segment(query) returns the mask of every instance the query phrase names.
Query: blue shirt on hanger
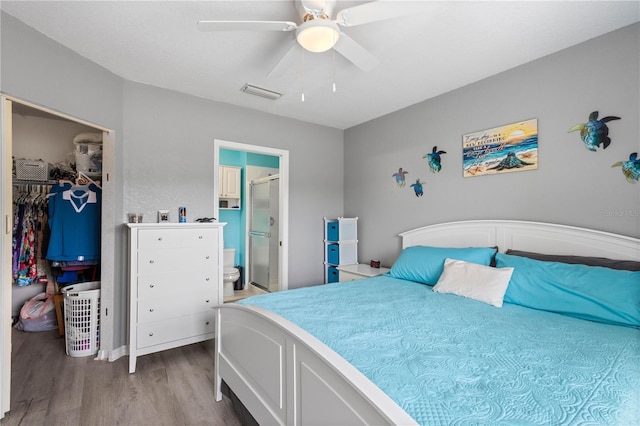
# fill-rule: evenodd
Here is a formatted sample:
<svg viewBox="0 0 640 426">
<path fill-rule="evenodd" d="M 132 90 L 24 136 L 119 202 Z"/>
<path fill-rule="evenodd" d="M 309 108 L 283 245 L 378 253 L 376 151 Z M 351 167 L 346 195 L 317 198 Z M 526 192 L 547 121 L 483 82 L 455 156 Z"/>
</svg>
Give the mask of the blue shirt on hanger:
<svg viewBox="0 0 640 426">
<path fill-rule="evenodd" d="M 73 261 L 96 260 L 100 258 L 101 203 L 101 189 L 92 184 L 84 185 L 75 185 L 71 183 L 60 183 L 52 186 L 49 196 L 49 218 L 48 222 L 51 233 L 49 245 L 46 258 L 51 260 L 66 261 Z"/>
</svg>

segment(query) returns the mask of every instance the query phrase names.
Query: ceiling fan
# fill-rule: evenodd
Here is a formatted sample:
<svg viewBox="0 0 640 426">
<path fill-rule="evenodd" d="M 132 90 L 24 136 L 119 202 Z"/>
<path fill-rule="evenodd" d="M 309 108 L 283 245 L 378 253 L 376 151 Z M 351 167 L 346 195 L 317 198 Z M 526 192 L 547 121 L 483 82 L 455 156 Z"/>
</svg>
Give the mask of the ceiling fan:
<svg viewBox="0 0 640 426">
<path fill-rule="evenodd" d="M 292 46 L 267 76 L 271 77 L 284 71 L 291 55 L 301 47 L 310 52 L 323 52 L 332 48 L 362 70 L 368 71 L 376 67 L 379 63 L 378 59 L 345 33 L 341 31 L 341 27 L 345 28 L 395 18 L 413 13 L 415 8 L 409 7 L 411 3 L 415 4 L 421 2 L 406 2 L 402 5 L 393 1 L 375 1 L 340 10 L 336 15 L 335 20 L 331 18 L 337 0 L 295 0 L 295 4 L 301 18 L 302 23 L 298 24 L 291 21 L 219 21 L 205 20 L 197 22 L 197 28 L 201 31 L 270 31 L 295 32 L 295 41 L 291 41 Z"/>
</svg>

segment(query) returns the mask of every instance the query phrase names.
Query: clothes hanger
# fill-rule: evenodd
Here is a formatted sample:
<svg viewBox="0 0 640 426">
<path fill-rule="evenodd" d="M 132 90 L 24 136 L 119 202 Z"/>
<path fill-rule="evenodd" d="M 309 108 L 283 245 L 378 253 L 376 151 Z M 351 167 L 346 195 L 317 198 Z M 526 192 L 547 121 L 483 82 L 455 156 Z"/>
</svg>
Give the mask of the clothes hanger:
<svg viewBox="0 0 640 426">
<path fill-rule="evenodd" d="M 88 176 L 84 173 L 80 171 L 78 173 L 78 177 L 76 180 L 76 182 L 80 182 L 82 180 L 87 181 L 85 182 L 91 183 L 97 187 L 97 188 L 102 189 L 100 183 L 99 183 Z"/>
</svg>

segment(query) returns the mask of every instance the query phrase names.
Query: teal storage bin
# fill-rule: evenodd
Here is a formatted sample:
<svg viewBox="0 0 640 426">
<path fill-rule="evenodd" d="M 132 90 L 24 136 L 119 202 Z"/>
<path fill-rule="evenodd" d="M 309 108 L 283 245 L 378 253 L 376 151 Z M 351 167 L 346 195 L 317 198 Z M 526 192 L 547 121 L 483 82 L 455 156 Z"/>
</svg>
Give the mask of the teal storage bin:
<svg viewBox="0 0 640 426">
<path fill-rule="evenodd" d="M 327 236 L 327 240 L 330 241 L 339 241 L 339 225 L 338 221 L 329 221 L 326 226 L 327 226 L 326 234 Z"/>
<path fill-rule="evenodd" d="M 329 265 L 327 272 L 327 283 L 330 283 L 339 282 L 339 272 L 336 267 L 330 266 Z"/>
<path fill-rule="evenodd" d="M 336 264 L 336 265 L 340 264 L 340 258 L 339 251 L 340 249 L 338 244 L 330 244 L 328 245 L 327 246 L 327 262 L 330 264 Z"/>
</svg>

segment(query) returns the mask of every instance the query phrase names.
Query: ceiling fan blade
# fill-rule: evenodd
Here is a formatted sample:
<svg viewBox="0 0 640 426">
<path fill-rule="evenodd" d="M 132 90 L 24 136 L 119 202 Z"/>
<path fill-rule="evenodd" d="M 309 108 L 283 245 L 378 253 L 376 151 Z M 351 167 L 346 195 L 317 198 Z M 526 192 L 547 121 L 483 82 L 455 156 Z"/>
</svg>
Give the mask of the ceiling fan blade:
<svg viewBox="0 0 640 426">
<path fill-rule="evenodd" d="M 336 21 L 338 25 L 349 27 L 415 14 L 425 11 L 428 2 L 418 1 L 374 1 L 372 2 L 344 9 L 338 12 L 336 16 Z"/>
<path fill-rule="evenodd" d="M 203 31 L 291 31 L 297 29 L 297 24 L 290 21 L 198 21 L 197 26 L 198 30 Z"/>
<path fill-rule="evenodd" d="M 267 75 L 267 78 L 276 78 L 282 76 L 286 70 L 288 70 L 291 63 L 293 63 L 295 56 L 299 55 L 302 48 L 293 38 L 291 41 L 291 46 L 278 62 L 271 70 Z"/>
<path fill-rule="evenodd" d="M 334 49 L 351 62 L 364 71 L 369 71 L 376 67 L 379 63 L 379 60 L 350 37 L 343 33 L 341 33 Z"/>
</svg>

